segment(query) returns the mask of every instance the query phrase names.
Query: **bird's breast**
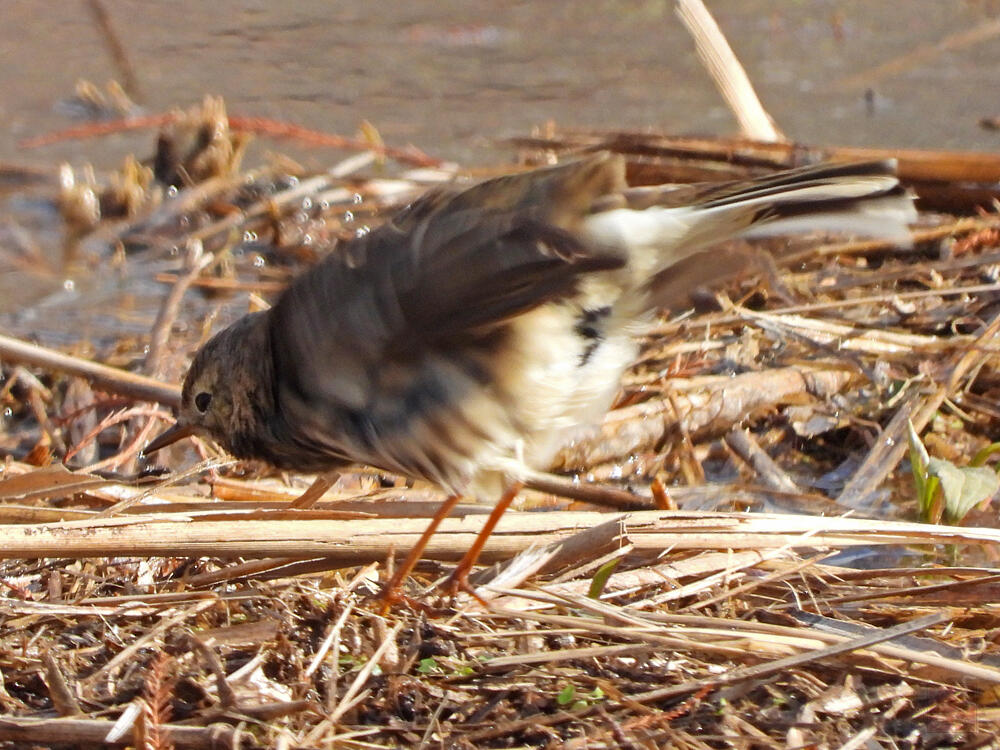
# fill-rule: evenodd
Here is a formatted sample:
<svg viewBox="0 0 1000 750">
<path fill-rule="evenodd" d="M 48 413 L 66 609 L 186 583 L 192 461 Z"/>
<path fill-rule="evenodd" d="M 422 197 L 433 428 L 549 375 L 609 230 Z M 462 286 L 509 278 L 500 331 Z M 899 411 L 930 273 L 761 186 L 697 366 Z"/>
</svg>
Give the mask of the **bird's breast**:
<svg viewBox="0 0 1000 750">
<path fill-rule="evenodd" d="M 580 429 L 598 422 L 616 393 L 623 369 L 635 358 L 635 345 L 614 307 L 561 301 L 544 304 L 516 317 L 481 337 L 468 339 L 458 346 L 419 348 L 398 359 L 391 356 L 369 367 L 365 397 L 348 404 L 319 389 L 299 389 L 282 394 L 280 408 L 288 424 L 285 440 L 299 457 L 309 456 L 312 469 L 327 459 L 333 465 L 354 461 L 432 482 L 453 492 L 475 495 L 489 503 L 502 485 L 529 470 L 547 469 L 558 449 Z"/>
</svg>

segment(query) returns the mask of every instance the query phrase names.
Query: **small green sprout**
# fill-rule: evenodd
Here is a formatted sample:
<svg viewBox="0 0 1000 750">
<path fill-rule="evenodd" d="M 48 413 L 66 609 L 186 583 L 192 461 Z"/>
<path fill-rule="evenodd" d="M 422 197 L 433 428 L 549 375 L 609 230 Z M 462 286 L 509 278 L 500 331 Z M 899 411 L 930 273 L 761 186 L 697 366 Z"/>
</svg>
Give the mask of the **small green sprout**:
<svg viewBox="0 0 1000 750">
<path fill-rule="evenodd" d="M 444 672 L 443 668 L 439 665 L 435 659 L 431 657 L 426 657 L 428 658 L 421 659 L 417 668 L 416 671 L 421 674 L 439 674 Z"/>
<path fill-rule="evenodd" d="M 611 575 L 621 561 L 622 557 L 618 557 L 601 566 L 594 575 L 591 581 L 588 592 L 588 598 L 599 599 Z"/>
<path fill-rule="evenodd" d="M 983 465 L 989 456 L 1000 451 L 1000 444 L 994 443 L 978 452 L 967 467 L 958 467 L 946 459 L 931 458 L 911 422 L 908 429 L 910 460 L 917 495 L 919 512 L 922 522 L 958 524 L 974 506 L 987 504 L 1000 487 L 1000 479 L 995 471 Z"/>
<path fill-rule="evenodd" d="M 574 701 L 576 692 L 575 686 L 571 684 L 567 684 L 557 695 L 556 698 L 557 703 L 561 706 L 566 706 Z"/>
<path fill-rule="evenodd" d="M 605 695 L 600 687 L 596 687 L 589 693 L 578 695 L 574 684 L 568 684 L 556 695 L 556 701 L 559 705 L 567 708 L 571 710 L 576 710 L 586 708 L 604 699 Z"/>
</svg>

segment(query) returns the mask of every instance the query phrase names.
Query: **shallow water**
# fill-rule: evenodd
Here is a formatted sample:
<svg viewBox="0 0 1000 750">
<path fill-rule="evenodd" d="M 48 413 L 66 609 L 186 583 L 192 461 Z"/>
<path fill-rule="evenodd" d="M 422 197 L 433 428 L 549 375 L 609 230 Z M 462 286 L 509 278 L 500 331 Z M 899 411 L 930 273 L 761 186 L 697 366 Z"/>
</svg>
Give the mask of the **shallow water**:
<svg viewBox="0 0 1000 750">
<path fill-rule="evenodd" d="M 392 144 L 411 142 L 433 154 L 477 163 L 507 156 L 488 149 L 491 138 L 522 133 L 550 119 L 565 125 L 626 129 L 651 127 L 670 132 L 733 132 L 734 124 L 693 53 L 693 46 L 667 0 L 603 1 L 554 5 L 547 2 L 415 1 L 379 13 L 364 4 L 306 0 L 291 4 L 237 1 L 149 3 L 138 0 L 102 0 L 128 53 L 147 112 L 158 112 L 198 101 L 204 93 L 223 94 L 232 113 L 268 117 L 350 135 L 365 118 Z M 792 138 L 813 143 L 997 149 L 1000 135 L 978 128 L 978 118 L 1000 114 L 994 94 L 1000 84 L 1000 38 L 996 35 L 904 63 L 896 73 L 843 85 L 845 80 L 953 35 L 996 23 L 1000 2 L 909 0 L 903 4 L 857 0 L 710 0 L 711 7 L 776 121 Z M 67 101 L 79 77 L 101 84 L 119 75 L 85 3 L 70 3 L 42 15 L 36 3 L 7 0 L 0 38 L 0 110 L 5 124 L 0 135 L 0 159 L 50 164 L 56 159 L 117 161 L 135 139 L 146 145 L 151 134 L 66 143 L 27 154 L 16 147 L 18 139 L 74 124 Z M 331 152 L 315 153 L 319 165 L 337 156 Z"/>
<path fill-rule="evenodd" d="M 102 0 L 132 64 L 145 112 L 156 113 L 198 102 L 205 93 L 222 94 L 231 113 L 263 117 L 352 136 L 363 119 L 372 122 L 389 145 L 412 143 L 431 154 L 471 164 L 497 163 L 512 156 L 494 140 L 524 133 L 549 119 L 565 126 L 628 129 L 652 128 L 671 133 L 734 133 L 735 124 L 693 53 L 693 46 L 667 0 L 603 1 L 586 3 L 417 1 L 392 7 L 310 0 L 289 4 L 237 1 L 149 3 L 138 0 Z M 1000 87 L 1000 36 L 989 35 L 975 43 L 953 36 L 997 23 L 1000 1 L 909 0 L 904 4 L 858 0 L 710 0 L 709 5 L 746 66 L 772 116 L 790 137 L 808 143 L 996 150 L 1000 134 L 979 128 L 979 118 L 1000 114 L 994 94 Z M 150 154 L 155 133 L 142 132 L 66 142 L 29 151 L 17 146 L 23 138 L 81 124 L 79 109 L 71 104 L 74 82 L 83 77 L 100 85 L 121 75 L 85 2 L 53 6 L 43 15 L 37 2 L 6 0 L 0 35 L 0 163 L 31 164 L 50 169 L 61 161 L 115 168 L 127 153 Z M 48 277 L 5 265 L 0 276 L 0 310 L 16 310 L 28 329 L 43 319 L 51 332 L 65 326 L 75 306 L 98 310 L 108 302 L 108 283 L 76 275 L 74 289 L 64 289 L 57 214 L 34 193 L 0 194 L 0 241 L 5 247 L 31 245 L 54 266 Z M 294 155 L 314 169 L 338 161 L 344 153 L 258 139 L 256 157 L 268 149 Z M 872 74 L 877 65 L 904 59 L 892 74 Z M 952 38 L 951 49 L 943 51 L 933 45 Z M 139 315 L 134 326 L 141 330 L 148 316 Z M 88 316 L 95 331 L 103 318 Z M 127 291 L 134 299 L 149 289 Z"/>
</svg>

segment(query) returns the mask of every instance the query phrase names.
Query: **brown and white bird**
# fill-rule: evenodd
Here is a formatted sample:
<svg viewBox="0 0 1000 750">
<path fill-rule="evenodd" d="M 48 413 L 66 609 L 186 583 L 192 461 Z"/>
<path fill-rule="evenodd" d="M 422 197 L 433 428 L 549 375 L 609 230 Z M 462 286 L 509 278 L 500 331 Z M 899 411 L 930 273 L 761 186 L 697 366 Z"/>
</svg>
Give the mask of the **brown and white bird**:
<svg viewBox="0 0 1000 750">
<path fill-rule="evenodd" d="M 262 459 L 284 469 L 324 473 L 356 462 L 432 482 L 452 493 L 500 503 L 496 519 L 526 475 L 548 467 L 558 449 L 580 429 L 598 422 L 611 403 L 623 372 L 637 355 L 636 335 L 653 319 L 657 286 L 677 263 L 738 235 L 824 229 L 908 240 L 907 223 L 915 219 L 912 197 L 899 185 L 892 161 L 822 165 L 696 190 L 687 205 L 664 205 L 656 199 L 671 192 L 627 187 L 623 157 L 602 152 L 565 164 L 493 179 L 468 187 L 451 185 L 430 191 L 375 230 L 340 247 L 293 282 L 270 310 L 248 315 L 212 338 L 197 354 L 186 377 L 176 426 L 152 442 L 149 453 L 191 433 L 211 437 L 236 457 Z M 458 574 L 463 577 L 474 560 L 465 560 Z"/>
</svg>

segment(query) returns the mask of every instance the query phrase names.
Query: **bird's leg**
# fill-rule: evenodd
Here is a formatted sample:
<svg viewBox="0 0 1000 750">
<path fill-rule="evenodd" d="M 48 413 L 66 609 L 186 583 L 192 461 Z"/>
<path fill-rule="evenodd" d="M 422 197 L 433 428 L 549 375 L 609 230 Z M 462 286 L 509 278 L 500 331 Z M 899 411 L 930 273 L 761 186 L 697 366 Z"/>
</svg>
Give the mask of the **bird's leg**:
<svg viewBox="0 0 1000 750">
<path fill-rule="evenodd" d="M 289 508 L 301 509 L 308 508 L 314 505 L 339 478 L 341 473 L 334 471 L 318 475 L 311 485 L 305 491 L 302 495 L 289 504 Z"/>
<path fill-rule="evenodd" d="M 496 527 L 500 519 L 523 487 L 523 482 L 515 482 L 506 489 L 488 517 L 486 522 L 476 538 L 473 544 L 463 557 L 449 577 L 444 586 L 446 590 L 453 594 L 459 591 L 464 591 L 479 599 L 468 580 L 468 576 L 483 550 L 488 539 Z"/>
<path fill-rule="evenodd" d="M 383 614 L 396 601 L 400 598 L 399 589 L 402 583 L 412 570 L 420 559 L 431 538 L 443 520 L 448 517 L 461 498 L 461 496 L 456 494 L 450 496 L 441 504 L 423 533 L 400 566 L 396 570 L 392 578 L 383 588 L 378 597 L 383 603 Z"/>
</svg>

